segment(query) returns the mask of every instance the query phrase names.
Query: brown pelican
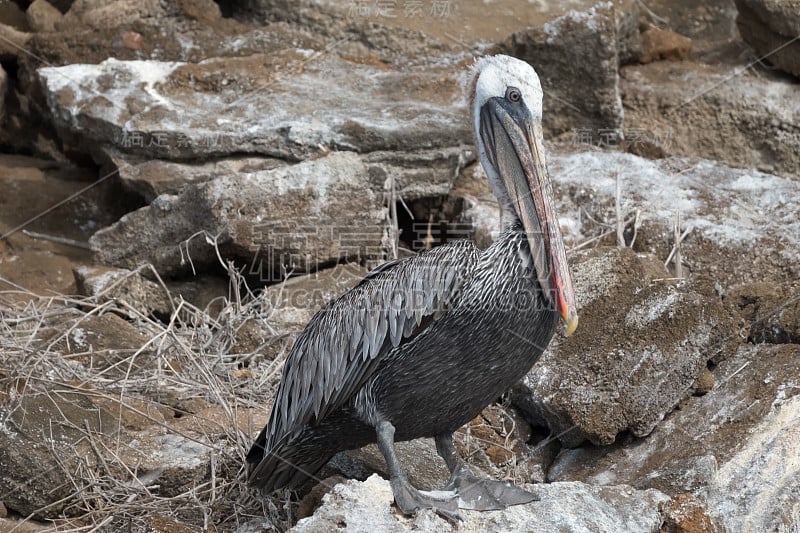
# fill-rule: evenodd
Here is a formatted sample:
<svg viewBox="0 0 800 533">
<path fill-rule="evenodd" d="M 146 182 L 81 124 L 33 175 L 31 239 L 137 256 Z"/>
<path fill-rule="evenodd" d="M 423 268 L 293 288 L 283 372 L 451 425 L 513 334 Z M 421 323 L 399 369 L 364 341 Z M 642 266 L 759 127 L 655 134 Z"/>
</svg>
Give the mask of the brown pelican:
<svg viewBox="0 0 800 533">
<path fill-rule="evenodd" d="M 568 336 L 577 326 L 575 299 L 545 162 L 542 132 L 542 91 L 537 74 L 527 63 L 507 56 L 481 58 L 473 67 L 469 96 L 477 153 L 508 224 L 497 240 L 483 252 L 469 241 L 456 241 L 406 259 L 391 261 L 370 272 L 357 286 L 316 314 L 299 336 L 285 364 L 269 422 L 257 438 L 247 456 L 250 484 L 268 491 L 298 485 L 312 476 L 337 452 L 377 442 L 387 464 L 396 505 L 406 514 L 428 507 L 447 517 L 459 519 L 458 508 L 487 510 L 535 500 L 534 495 L 511 485 L 474 476 L 455 450 L 452 433 L 480 413 L 531 368 L 553 336 L 560 319 Z M 411 486 L 396 456 L 394 442 L 432 436 L 452 475 L 445 492 L 426 493 Z"/>
</svg>

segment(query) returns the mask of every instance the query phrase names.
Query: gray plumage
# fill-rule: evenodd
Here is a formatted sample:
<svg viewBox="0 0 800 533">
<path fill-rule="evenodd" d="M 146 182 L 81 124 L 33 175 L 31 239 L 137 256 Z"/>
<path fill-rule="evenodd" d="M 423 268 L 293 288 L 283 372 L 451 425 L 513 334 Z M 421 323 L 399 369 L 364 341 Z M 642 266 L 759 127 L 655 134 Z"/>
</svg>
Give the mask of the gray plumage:
<svg viewBox="0 0 800 533">
<path fill-rule="evenodd" d="M 317 471 L 334 453 L 375 442 L 375 423 L 387 417 L 397 429 L 396 440 L 407 440 L 454 430 L 473 418 L 531 367 L 553 335 L 559 317 L 555 310 L 546 310 L 547 300 L 539 292 L 529 247 L 521 227 L 516 223 L 483 253 L 469 240 L 449 243 L 407 259 L 388 263 L 372 272 L 354 288 L 318 312 L 300 334 L 287 359 L 270 419 L 246 458 L 251 465 L 249 482 L 270 491 L 286 486 L 295 487 Z"/>
</svg>

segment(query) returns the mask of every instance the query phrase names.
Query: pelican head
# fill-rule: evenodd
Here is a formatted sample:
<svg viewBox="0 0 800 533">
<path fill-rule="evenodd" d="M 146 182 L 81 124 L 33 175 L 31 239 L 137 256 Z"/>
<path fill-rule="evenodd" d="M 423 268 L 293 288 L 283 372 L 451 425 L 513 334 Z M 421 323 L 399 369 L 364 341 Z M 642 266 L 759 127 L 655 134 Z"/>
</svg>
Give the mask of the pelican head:
<svg viewBox="0 0 800 533">
<path fill-rule="evenodd" d="M 576 330 L 578 321 L 573 285 L 567 263 L 565 249 L 558 221 L 553 207 L 552 190 L 545 159 L 542 129 L 542 90 L 537 74 L 528 63 L 508 56 L 499 55 L 478 59 L 473 69 L 469 97 L 478 156 L 486 173 L 493 191 L 504 210 L 513 213 L 521 221 L 526 232 L 538 279 L 544 293 L 558 311 L 564 322 L 564 333 L 569 336 Z"/>
</svg>

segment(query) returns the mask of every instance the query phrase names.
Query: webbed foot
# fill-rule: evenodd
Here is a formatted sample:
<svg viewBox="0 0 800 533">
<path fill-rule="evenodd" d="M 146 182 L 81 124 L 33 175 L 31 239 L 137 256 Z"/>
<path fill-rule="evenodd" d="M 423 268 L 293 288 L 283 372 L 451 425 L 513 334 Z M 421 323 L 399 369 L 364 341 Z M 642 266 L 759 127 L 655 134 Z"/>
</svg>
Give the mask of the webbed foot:
<svg viewBox="0 0 800 533">
<path fill-rule="evenodd" d="M 458 496 L 460 509 L 484 511 L 493 510 L 501 510 L 513 505 L 524 504 L 539 500 L 538 496 L 507 482 L 503 482 L 490 479 L 479 478 L 469 472 L 465 464 L 454 476 L 447 488 L 455 491 Z"/>
<path fill-rule="evenodd" d="M 459 512 L 459 495 L 451 491 L 442 491 L 430 492 L 420 491 L 413 487 L 405 478 L 395 478 L 390 481 L 394 495 L 396 505 L 405 515 L 411 515 L 422 509 L 431 509 L 444 518 L 456 523 L 462 521 L 463 517 Z"/>
</svg>

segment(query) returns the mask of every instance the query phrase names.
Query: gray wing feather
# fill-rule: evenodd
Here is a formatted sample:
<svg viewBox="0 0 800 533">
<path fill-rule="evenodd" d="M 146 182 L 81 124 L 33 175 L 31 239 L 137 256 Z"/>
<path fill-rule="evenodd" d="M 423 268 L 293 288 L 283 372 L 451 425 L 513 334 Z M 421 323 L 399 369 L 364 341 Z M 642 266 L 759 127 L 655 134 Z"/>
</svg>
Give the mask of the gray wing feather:
<svg viewBox="0 0 800 533">
<path fill-rule="evenodd" d="M 403 340 L 415 334 L 426 317 L 438 318 L 443 315 L 470 278 L 479 256 L 479 250 L 470 241 L 455 241 L 410 258 L 383 265 L 369 274 L 355 287 L 317 313 L 298 337 L 287 359 L 267 430 L 265 454 L 274 446 L 348 402 L 375 370 L 380 359 L 390 354 Z"/>
</svg>

